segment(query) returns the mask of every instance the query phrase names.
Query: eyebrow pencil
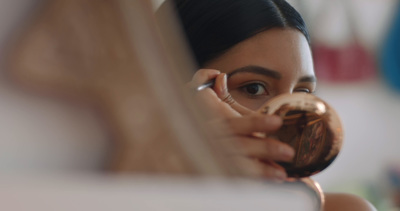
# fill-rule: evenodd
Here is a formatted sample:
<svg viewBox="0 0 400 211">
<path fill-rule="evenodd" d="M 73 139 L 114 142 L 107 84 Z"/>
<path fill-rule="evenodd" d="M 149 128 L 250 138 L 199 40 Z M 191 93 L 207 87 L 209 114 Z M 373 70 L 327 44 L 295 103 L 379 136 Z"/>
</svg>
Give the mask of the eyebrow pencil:
<svg viewBox="0 0 400 211">
<path fill-rule="evenodd" d="M 213 87 L 215 83 L 215 79 L 216 78 L 212 79 L 197 87 L 196 90 L 196 91 L 200 91 L 207 88 Z"/>
</svg>

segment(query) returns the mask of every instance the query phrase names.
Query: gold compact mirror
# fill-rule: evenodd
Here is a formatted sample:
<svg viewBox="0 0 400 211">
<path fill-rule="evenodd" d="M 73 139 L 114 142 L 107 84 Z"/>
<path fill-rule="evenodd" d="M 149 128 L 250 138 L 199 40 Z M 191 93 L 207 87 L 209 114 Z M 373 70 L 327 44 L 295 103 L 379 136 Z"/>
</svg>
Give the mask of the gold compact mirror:
<svg viewBox="0 0 400 211">
<path fill-rule="evenodd" d="M 331 164 L 338 154 L 341 148 L 343 139 L 343 132 L 340 120 L 336 112 L 325 102 L 319 98 L 313 95 L 305 93 L 296 93 L 292 94 L 286 94 L 275 97 L 262 106 L 259 112 L 270 115 L 274 114 L 280 116 L 283 120 L 283 125 L 276 133 L 268 135 L 288 144 L 295 149 L 295 155 L 293 161 L 289 163 L 285 162 L 278 163 L 286 169 L 288 176 L 294 178 L 307 177 L 315 174 L 321 171 Z"/>
</svg>

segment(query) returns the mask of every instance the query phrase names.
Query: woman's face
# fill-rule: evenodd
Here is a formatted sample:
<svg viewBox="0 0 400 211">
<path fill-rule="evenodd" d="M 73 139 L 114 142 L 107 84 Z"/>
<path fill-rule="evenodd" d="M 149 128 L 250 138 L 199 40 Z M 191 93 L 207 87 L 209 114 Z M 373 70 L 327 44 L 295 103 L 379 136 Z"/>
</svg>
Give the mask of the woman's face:
<svg viewBox="0 0 400 211">
<path fill-rule="evenodd" d="M 316 86 L 316 81 L 310 48 L 305 36 L 297 30 L 291 29 L 271 29 L 260 33 L 236 45 L 221 56 L 207 64 L 204 68 L 211 69 L 216 69 L 228 74 L 228 89 L 232 96 L 237 102 L 246 107 L 253 110 L 257 110 L 266 102 L 274 96 L 286 93 L 301 92 L 314 93 Z"/>
</svg>

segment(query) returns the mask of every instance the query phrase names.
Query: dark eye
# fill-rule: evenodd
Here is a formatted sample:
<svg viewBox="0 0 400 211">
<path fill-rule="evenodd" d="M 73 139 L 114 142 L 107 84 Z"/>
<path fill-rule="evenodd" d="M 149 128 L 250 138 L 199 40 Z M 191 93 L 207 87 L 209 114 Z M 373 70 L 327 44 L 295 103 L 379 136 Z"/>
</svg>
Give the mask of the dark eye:
<svg viewBox="0 0 400 211">
<path fill-rule="evenodd" d="M 266 89 L 264 85 L 259 83 L 250 83 L 252 84 L 248 84 L 241 87 L 241 90 L 247 94 L 256 96 L 259 95 L 267 95 L 269 94 Z"/>
</svg>

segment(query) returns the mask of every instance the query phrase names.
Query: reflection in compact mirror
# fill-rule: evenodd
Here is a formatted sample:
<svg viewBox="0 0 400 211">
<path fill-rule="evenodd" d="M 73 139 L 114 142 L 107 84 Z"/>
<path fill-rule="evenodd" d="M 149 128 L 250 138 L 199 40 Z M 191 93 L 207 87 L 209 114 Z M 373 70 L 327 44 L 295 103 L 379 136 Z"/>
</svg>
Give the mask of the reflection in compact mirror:
<svg viewBox="0 0 400 211">
<path fill-rule="evenodd" d="M 343 137 L 343 132 L 340 120 L 335 111 L 325 102 L 319 98 L 313 95 L 304 93 L 296 93 L 277 96 L 269 101 L 261 107 L 260 112 L 264 114 L 274 114 L 283 118 L 283 126 L 274 134 L 268 134 L 275 138 L 292 146 L 295 150 L 295 156 L 292 162 L 288 163 L 280 163 L 286 170 L 289 177 L 299 178 L 313 175 L 321 171 L 331 164 L 338 154 L 342 145 Z"/>
</svg>

